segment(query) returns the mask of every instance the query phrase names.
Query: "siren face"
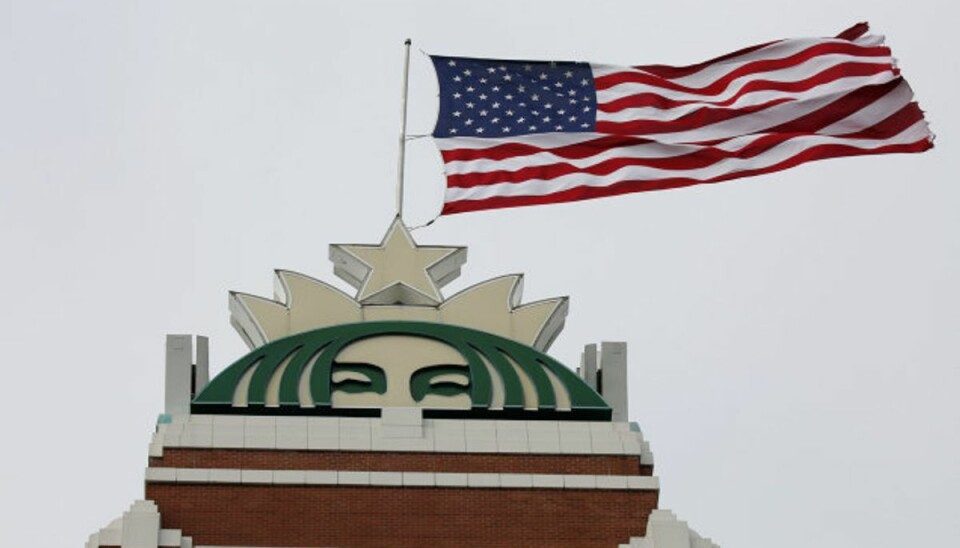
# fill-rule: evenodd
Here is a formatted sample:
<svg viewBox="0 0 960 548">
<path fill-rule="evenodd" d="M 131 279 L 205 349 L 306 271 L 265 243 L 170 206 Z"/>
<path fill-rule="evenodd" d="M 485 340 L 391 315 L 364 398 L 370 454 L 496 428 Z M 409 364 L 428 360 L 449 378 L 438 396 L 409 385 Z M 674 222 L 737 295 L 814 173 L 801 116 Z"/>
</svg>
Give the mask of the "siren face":
<svg viewBox="0 0 960 548">
<path fill-rule="evenodd" d="M 493 334 L 453 325 L 410 321 L 371 321 L 323 328 L 286 337 L 257 348 L 221 372 L 195 396 L 190 408 L 197 414 L 227 413 L 253 410 L 262 414 L 376 415 L 377 410 L 389 407 L 416 407 L 435 412 L 432 416 L 481 418 L 490 413 L 517 418 L 553 418 L 555 413 L 574 420 L 610 420 L 611 410 L 599 394 L 569 369 L 533 347 Z"/>
<path fill-rule="evenodd" d="M 413 407 L 448 409 L 471 409 L 469 368 L 466 359 L 452 346 L 435 340 L 422 337 L 397 335 L 384 335 L 361 339 L 347 346 L 335 357 L 331 374 L 331 402 L 333 407 L 352 408 Z"/>
</svg>

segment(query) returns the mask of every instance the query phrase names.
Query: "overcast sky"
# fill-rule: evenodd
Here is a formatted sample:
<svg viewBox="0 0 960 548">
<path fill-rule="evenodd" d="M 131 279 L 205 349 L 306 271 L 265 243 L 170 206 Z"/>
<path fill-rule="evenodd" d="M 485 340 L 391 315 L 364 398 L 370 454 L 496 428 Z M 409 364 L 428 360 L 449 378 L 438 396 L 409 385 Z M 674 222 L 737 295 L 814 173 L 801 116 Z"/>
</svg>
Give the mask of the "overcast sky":
<svg viewBox="0 0 960 548">
<path fill-rule="evenodd" d="M 273 268 L 289 268 L 333 282 L 328 243 L 378 243 L 393 214 L 403 38 L 430 52 L 481 57 L 585 60 L 618 64 L 691 63 L 770 39 L 834 34 L 863 19 L 885 35 L 939 138 L 931 153 L 828 160 L 761 177 L 705 186 L 566 204 L 456 215 L 414 233 L 421 244 L 469 245 L 469 262 L 446 294 L 501 273 L 526 272 L 526 301 L 569 294 L 571 315 L 551 354 L 574 366 L 584 343 L 618 339 L 629 343 L 631 414 L 651 442 L 662 487 L 660 503 L 725 548 L 893 548 L 956 545 L 960 540 L 960 408 L 955 400 L 960 383 L 960 188 L 957 184 L 960 70 L 955 37 L 956 6 L 945 0 L 892 1 L 548 2 L 92 1 L 0 0 L 0 347 L 6 384 L 0 408 L 0 546 L 76 547 L 142 496 L 147 444 L 163 399 L 163 343 L 166 332 L 210 335 L 214 372 L 243 355 L 246 349 L 228 324 L 227 290 L 271 295 Z M 439 211 L 443 185 L 439 153 L 427 138 L 408 145 L 407 223 L 422 224 Z M 415 50 L 411 63 L 410 134 L 430 133 L 436 110 L 436 83 L 427 58 Z"/>
</svg>

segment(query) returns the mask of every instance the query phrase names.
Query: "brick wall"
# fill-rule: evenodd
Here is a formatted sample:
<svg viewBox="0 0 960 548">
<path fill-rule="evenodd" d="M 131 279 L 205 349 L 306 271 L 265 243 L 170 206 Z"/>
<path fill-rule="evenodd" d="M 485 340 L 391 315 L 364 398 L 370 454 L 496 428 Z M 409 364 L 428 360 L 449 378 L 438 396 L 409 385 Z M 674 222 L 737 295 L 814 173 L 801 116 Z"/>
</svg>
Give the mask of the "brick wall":
<svg viewBox="0 0 960 548">
<path fill-rule="evenodd" d="M 313 451 L 220 449 L 166 448 L 162 458 L 153 457 L 148 460 L 151 467 L 254 469 L 291 470 L 344 470 L 379 471 L 501 473 L 564 474 L 623 475 L 652 475 L 652 466 L 640 464 L 640 456 L 603 455 L 462 454 L 458 453 L 400 453 L 357 451 Z"/>
<path fill-rule="evenodd" d="M 198 545 L 370 548 L 445 547 L 613 548 L 635 536 L 644 536 L 647 517 L 657 505 L 658 491 L 539 489 L 515 489 L 312 486 L 173 484 L 149 483 L 146 488 L 146 498 L 157 502 L 164 528 L 182 529 Z"/>
</svg>

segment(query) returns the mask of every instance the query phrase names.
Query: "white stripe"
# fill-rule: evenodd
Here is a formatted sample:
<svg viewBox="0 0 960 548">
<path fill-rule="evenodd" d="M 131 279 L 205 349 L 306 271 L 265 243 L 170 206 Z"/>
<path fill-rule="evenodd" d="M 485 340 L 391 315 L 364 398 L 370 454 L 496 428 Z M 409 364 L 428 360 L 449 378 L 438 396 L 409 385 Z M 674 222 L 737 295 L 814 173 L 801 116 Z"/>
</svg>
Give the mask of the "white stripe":
<svg viewBox="0 0 960 548">
<path fill-rule="evenodd" d="M 892 57 L 865 58 L 847 55 L 832 54 L 812 58 L 800 64 L 771 71 L 747 74 L 732 80 L 721 93 L 704 93 L 693 89 L 689 91 L 674 90 L 655 85 L 631 82 L 625 82 L 606 89 L 597 91 L 597 104 L 605 104 L 624 97 L 644 93 L 651 93 L 668 99 L 684 101 L 723 102 L 735 97 L 743 87 L 752 82 L 762 80 L 774 82 L 789 83 L 804 81 L 825 70 L 845 63 L 856 62 L 876 65 L 880 67 L 892 67 Z M 639 72 L 628 69 L 626 72 Z"/>
<path fill-rule="evenodd" d="M 801 92 L 787 92 L 775 90 L 762 90 L 748 93 L 739 98 L 734 103 L 720 107 L 729 110 L 735 110 L 764 103 L 771 100 L 787 98 L 796 101 L 803 101 L 830 94 L 839 95 L 852 91 L 873 83 L 875 76 L 858 76 L 842 78 Z M 655 107 L 643 107 L 631 108 L 611 113 L 597 111 L 597 121 L 610 122 L 627 122 L 635 120 L 675 120 L 693 111 L 715 104 L 715 101 L 704 101 L 681 106 L 670 109 L 662 109 Z M 883 76 L 889 80 L 895 78 L 891 73 Z"/>
<path fill-rule="evenodd" d="M 498 138 L 454 137 L 434 138 L 436 144 L 441 151 L 464 149 L 469 150 L 483 150 L 506 144 L 517 144 L 541 147 L 559 147 L 577 144 L 604 137 L 610 137 L 610 134 L 586 133 L 540 133 L 512 137 Z"/>
<path fill-rule="evenodd" d="M 872 35 L 868 34 L 860 37 L 853 41 L 855 44 L 866 47 L 871 47 L 880 46 L 884 44 L 885 40 L 885 35 Z"/>
<path fill-rule="evenodd" d="M 723 160 L 708 167 L 691 170 L 673 170 L 634 166 L 627 166 L 607 175 L 599 176 L 582 173 L 566 175 L 550 180 L 533 179 L 520 183 L 501 183 L 468 188 L 447 188 L 445 195 L 445 203 L 463 200 L 481 200 L 494 197 L 543 196 L 579 187 L 603 187 L 630 180 L 655 180 L 669 178 L 686 178 L 703 181 L 739 171 L 767 168 L 790 158 L 814 146 L 825 144 L 841 144 L 865 150 L 873 150 L 887 145 L 915 143 L 931 137 L 926 122 L 922 120 L 895 136 L 885 140 L 863 139 L 847 139 L 836 137 L 815 135 L 798 137 L 777 146 L 756 157 L 746 159 L 734 158 Z"/>
<path fill-rule="evenodd" d="M 689 87 L 702 87 L 721 78 L 727 74 L 743 66 L 757 61 L 773 59 L 782 59 L 818 45 L 832 43 L 851 43 L 847 40 L 814 38 L 794 39 L 780 41 L 746 54 L 711 64 L 692 74 L 669 80 L 672 82 Z M 613 65 L 599 64 L 590 64 L 595 78 L 625 71 L 626 67 Z M 866 40 L 852 42 L 856 45 L 867 48 L 883 45 L 883 36 L 868 35 Z M 648 74 L 653 74 L 639 69 L 633 69 Z M 857 56 L 865 58 L 875 58 L 872 56 Z"/>
</svg>

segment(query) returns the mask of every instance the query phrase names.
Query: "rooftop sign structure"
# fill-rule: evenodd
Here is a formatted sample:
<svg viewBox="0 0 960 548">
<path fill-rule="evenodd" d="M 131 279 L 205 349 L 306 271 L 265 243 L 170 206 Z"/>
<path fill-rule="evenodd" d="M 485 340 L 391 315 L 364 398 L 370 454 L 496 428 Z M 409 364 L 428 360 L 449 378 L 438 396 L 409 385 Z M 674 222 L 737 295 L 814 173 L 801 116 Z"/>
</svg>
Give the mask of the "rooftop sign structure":
<svg viewBox="0 0 960 548">
<path fill-rule="evenodd" d="M 562 328 L 568 308 L 566 296 L 522 304 L 522 275 L 508 275 L 481 282 L 445 299 L 440 289 L 458 276 L 467 256 L 465 247 L 418 246 L 398 216 L 379 245 L 331 245 L 335 274 L 357 289 L 353 297 L 324 282 L 299 273 L 277 270 L 274 299 L 230 293 L 231 322 L 251 350 L 209 381 L 208 339 L 191 335 L 167 335 L 165 406 L 149 446 L 143 499 L 87 540 L 87 548 L 339 546 L 357 548 L 440 546 L 524 546 L 548 548 L 717 548 L 659 505 L 660 483 L 654 475 L 653 454 L 638 425 L 628 420 L 625 343 L 586 345 L 576 372 L 545 353 Z M 263 512 L 281 501 L 284 512 Z"/>
<path fill-rule="evenodd" d="M 566 297 L 521 305 L 522 275 L 509 275 L 479 283 L 445 300 L 439 289 L 458 276 L 467 256 L 465 247 L 418 246 L 397 217 L 379 245 L 331 245 L 330 252 L 335 274 L 358 289 L 354 298 L 321 281 L 290 271 L 277 271 L 277 288 L 274 301 L 242 293 L 230 293 L 231 322 L 253 351 L 226 369 L 195 397 L 191 405 L 193 413 L 297 414 L 378 416 L 382 407 L 422 407 L 427 417 L 611 420 L 611 409 L 595 390 L 569 369 L 543 353 L 562 328 L 567 309 Z"/>
</svg>

